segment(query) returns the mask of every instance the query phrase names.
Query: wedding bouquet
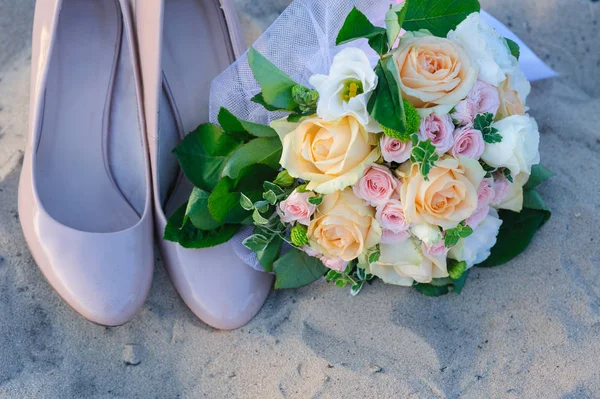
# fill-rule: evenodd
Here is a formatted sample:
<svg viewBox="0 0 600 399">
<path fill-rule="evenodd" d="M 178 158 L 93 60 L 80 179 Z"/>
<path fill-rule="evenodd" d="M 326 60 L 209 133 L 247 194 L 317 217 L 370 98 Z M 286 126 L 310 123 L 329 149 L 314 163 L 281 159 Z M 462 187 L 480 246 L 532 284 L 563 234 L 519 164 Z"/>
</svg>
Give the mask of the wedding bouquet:
<svg viewBox="0 0 600 399">
<path fill-rule="evenodd" d="M 519 45 L 503 37 L 481 18 L 478 0 L 410 0 L 387 7 L 380 17 L 386 28 L 374 25 L 360 9 L 352 8 L 335 39 L 335 55 L 323 73 L 310 74 L 301 85 L 255 49 L 249 50 L 246 60 L 261 90 L 250 101 L 236 103 L 241 110 L 264 108 L 261 115 L 268 114 L 269 125 L 244 120 L 226 108 L 218 108 L 218 124 L 204 124 L 185 138 L 175 151 L 184 172 L 195 186 L 188 203 L 170 218 L 164 237 L 189 248 L 202 248 L 228 242 L 244 226 L 252 226 L 253 232 L 242 241 L 253 253 L 264 270 L 276 274 L 275 288 L 298 288 L 324 277 L 339 287 L 349 286 L 355 296 L 367 281 L 378 278 L 390 284 L 412 287 L 430 296 L 461 292 L 471 266 L 493 267 L 507 262 L 525 250 L 537 230 L 550 218 L 550 212 L 534 188 L 553 174 L 540 164 L 538 124 L 527 113 L 526 101 L 531 86 L 519 67 Z M 289 32 L 294 37 L 311 34 L 308 28 L 303 32 Z M 295 43 L 291 38 L 288 51 L 293 53 Z"/>
</svg>

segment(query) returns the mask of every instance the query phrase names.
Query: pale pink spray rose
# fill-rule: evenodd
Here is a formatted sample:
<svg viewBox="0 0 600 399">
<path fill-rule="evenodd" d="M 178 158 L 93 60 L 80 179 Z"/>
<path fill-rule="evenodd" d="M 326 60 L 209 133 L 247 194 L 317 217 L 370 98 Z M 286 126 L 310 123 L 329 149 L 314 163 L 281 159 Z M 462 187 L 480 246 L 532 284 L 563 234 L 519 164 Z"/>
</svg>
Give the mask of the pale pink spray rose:
<svg viewBox="0 0 600 399">
<path fill-rule="evenodd" d="M 463 156 L 476 159 L 479 159 L 485 150 L 485 144 L 482 133 L 471 126 L 466 126 L 456 130 L 454 133 L 454 143 L 451 150 L 451 154 L 455 157 Z"/>
<path fill-rule="evenodd" d="M 382 228 L 382 234 L 381 243 L 386 244 L 396 244 L 404 241 L 410 237 L 410 223 L 406 220 L 401 202 L 397 200 L 391 200 L 383 206 L 378 207 L 376 214 L 376 219 Z"/>
<path fill-rule="evenodd" d="M 291 223 L 296 222 L 308 226 L 310 223 L 310 219 L 316 210 L 316 205 L 310 204 L 307 200 L 315 195 L 311 192 L 307 192 L 301 193 L 295 190 L 288 198 L 280 203 L 277 211 L 281 219 L 285 223 Z"/>
<path fill-rule="evenodd" d="M 364 175 L 353 185 L 353 191 L 356 196 L 367 202 L 371 206 L 376 207 L 384 204 L 389 201 L 392 196 L 397 192 L 399 181 L 395 178 L 387 167 L 381 165 L 373 164 L 365 170 Z"/>
<path fill-rule="evenodd" d="M 494 188 L 494 180 L 491 178 L 485 178 L 481 183 L 478 189 L 478 205 L 476 210 L 470 218 L 466 220 L 466 224 L 474 229 L 475 228 L 480 225 L 487 216 L 489 212 L 490 206 L 496 195 Z"/>
<path fill-rule="evenodd" d="M 380 145 L 383 158 L 386 162 L 390 162 L 403 163 L 409 160 L 412 149 L 412 143 L 409 141 L 408 143 L 404 143 L 397 139 L 389 137 L 384 135 L 380 141 Z"/>
<path fill-rule="evenodd" d="M 497 172 L 494 176 L 494 181 L 493 186 L 495 195 L 491 202 L 491 205 L 498 206 L 504 202 L 508 194 L 509 189 L 511 184 L 505 176 Z"/>
<path fill-rule="evenodd" d="M 426 254 L 433 257 L 442 257 L 447 256 L 449 250 L 450 249 L 445 246 L 445 241 L 443 239 L 430 246 L 428 246 L 424 241 L 422 244 L 422 251 Z"/>
<path fill-rule="evenodd" d="M 316 251 L 309 246 L 307 244 L 301 248 L 303 252 L 310 256 L 319 259 L 327 267 L 331 269 L 336 271 L 343 272 L 346 268 L 349 262 L 344 261 L 343 259 L 337 258 L 330 258 Z"/>
<path fill-rule="evenodd" d="M 454 141 L 453 137 L 453 133 L 455 129 L 451 116 L 448 114 L 441 116 L 434 113 L 422 119 L 419 132 L 419 138 L 422 140 L 430 139 L 432 144 L 436 147 L 438 155 L 442 155 L 448 151 L 452 146 Z"/>
<path fill-rule="evenodd" d="M 459 126 L 464 126 L 472 124 L 477 114 L 491 113 L 495 116 L 500 106 L 500 100 L 498 92 L 498 89 L 491 85 L 481 81 L 477 81 L 474 87 L 468 95 L 466 99 L 462 101 L 455 107 L 455 111 L 452 116 Z"/>
</svg>

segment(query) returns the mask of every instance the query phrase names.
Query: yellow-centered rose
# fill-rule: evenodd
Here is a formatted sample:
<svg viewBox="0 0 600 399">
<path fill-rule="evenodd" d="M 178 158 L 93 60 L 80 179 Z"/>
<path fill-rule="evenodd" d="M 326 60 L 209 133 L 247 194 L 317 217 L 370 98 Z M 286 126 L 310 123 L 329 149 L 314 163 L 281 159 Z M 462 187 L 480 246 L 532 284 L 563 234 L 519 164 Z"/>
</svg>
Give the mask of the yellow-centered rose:
<svg viewBox="0 0 600 399">
<path fill-rule="evenodd" d="M 352 189 L 348 188 L 325 196 L 322 203 L 318 208 L 313 220 L 309 225 L 307 234 L 310 246 L 314 250 L 330 258 L 339 258 L 345 261 L 353 261 L 366 250 L 373 247 L 379 243 L 382 233 L 381 228 L 375 219 L 375 209 L 367 205 L 353 194 Z"/>
<path fill-rule="evenodd" d="M 455 105 L 466 97 L 473 87 L 477 79 L 478 73 L 478 67 L 473 63 L 464 49 L 458 44 L 447 39 L 424 35 L 419 33 L 412 33 L 413 37 L 407 36 L 402 38 L 400 45 L 393 55 L 399 73 L 403 96 L 417 108 L 423 109 L 441 106 L 438 113 L 448 112 Z"/>
<path fill-rule="evenodd" d="M 288 172 L 291 176 L 305 180 L 309 183 L 307 189 L 322 194 L 329 194 L 353 185 L 362 175 L 367 165 L 375 162 L 380 156 L 379 146 L 376 137 L 370 133 L 353 116 L 347 116 L 336 121 L 326 122 L 317 117 L 309 118 L 296 125 L 282 120 L 273 122 L 272 126 L 279 134 L 283 144 L 283 151 L 280 163 Z"/>
<path fill-rule="evenodd" d="M 478 203 L 477 189 L 485 176 L 485 172 L 477 160 L 465 157 L 454 158 L 446 157 L 436 163 L 429 173 L 427 182 L 420 173 L 417 163 L 407 167 L 398 173 L 403 179 L 401 190 L 401 201 L 404 206 L 404 212 L 409 221 L 416 224 L 427 223 L 439 226 L 445 230 L 454 228 L 461 222 L 470 217 L 476 210 Z"/>
</svg>

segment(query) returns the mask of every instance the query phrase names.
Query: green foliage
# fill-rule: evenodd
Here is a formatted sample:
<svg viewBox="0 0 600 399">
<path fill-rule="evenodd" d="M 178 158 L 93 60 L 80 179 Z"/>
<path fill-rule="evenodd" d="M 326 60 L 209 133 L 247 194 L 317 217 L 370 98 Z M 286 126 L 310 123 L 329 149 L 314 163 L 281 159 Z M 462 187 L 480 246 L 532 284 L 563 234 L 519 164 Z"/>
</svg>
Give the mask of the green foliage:
<svg viewBox="0 0 600 399">
<path fill-rule="evenodd" d="M 262 92 L 260 92 L 251 99 L 251 101 L 261 105 L 267 110 L 272 112 L 281 111 L 286 111 L 286 109 L 284 109 L 268 104 L 265 100 Z"/>
<path fill-rule="evenodd" d="M 200 126 L 194 131 L 185 137 L 173 152 L 177 158 L 186 177 L 197 187 L 207 191 L 212 191 L 215 187 L 221 177 L 221 172 L 225 164 L 233 153 L 243 145 L 240 141 L 225 133 L 222 129 L 215 125 L 211 124 L 205 124 Z"/>
<path fill-rule="evenodd" d="M 405 99 L 403 99 L 403 106 L 405 114 L 406 124 L 406 129 L 404 133 L 401 133 L 383 126 L 382 127 L 383 132 L 387 136 L 398 140 L 405 143 L 410 142 L 411 136 L 419 131 L 421 122 L 421 118 L 418 112 L 414 106 L 409 102 Z"/>
<path fill-rule="evenodd" d="M 283 256 L 274 262 L 274 271 L 276 276 L 275 289 L 289 289 L 298 288 L 312 283 L 321 278 L 328 270 L 319 259 L 310 256 L 298 249 L 293 248 Z"/>
<path fill-rule="evenodd" d="M 259 262 L 266 272 L 273 272 L 273 263 L 279 258 L 283 244 L 283 240 L 279 235 L 261 227 L 256 226 L 253 235 L 244 240 L 243 245 L 249 249 L 256 253 Z"/>
<path fill-rule="evenodd" d="M 548 169 L 544 166 L 540 164 L 533 166 L 531 172 L 530 178 L 524 187 L 525 190 L 531 190 L 535 188 L 540 184 L 552 177 L 556 176 L 556 174 Z"/>
<path fill-rule="evenodd" d="M 282 153 L 282 147 L 281 140 L 277 137 L 260 137 L 252 140 L 235 151 L 230 157 L 225 164 L 222 171 L 222 175 L 235 179 L 239 176 L 242 171 L 250 166 L 259 164 L 267 166 L 274 169 L 278 169 Z"/>
<path fill-rule="evenodd" d="M 392 57 L 389 58 L 380 60 L 375 68 L 375 72 L 378 77 L 379 82 L 377 87 L 372 95 L 368 104 L 368 110 L 371 115 L 382 127 L 394 132 L 401 137 L 407 132 L 407 123 L 403 103 L 401 96 L 396 67 Z"/>
<path fill-rule="evenodd" d="M 408 7 L 406 7 L 406 2 L 398 4 L 391 8 L 386 14 L 386 25 L 388 45 L 391 49 L 399 37 L 403 23 L 407 13 Z"/>
<path fill-rule="evenodd" d="M 461 238 L 466 238 L 473 234 L 473 229 L 469 226 L 465 225 L 464 222 L 453 229 L 446 230 L 444 239 L 444 243 L 446 248 L 450 248 L 458 243 Z"/>
<path fill-rule="evenodd" d="M 195 249 L 213 247 L 224 243 L 228 241 L 236 234 L 240 227 L 239 225 L 228 224 L 209 231 L 201 230 L 195 227 L 189 219 L 185 220 L 187 204 L 184 204 L 169 218 L 165 230 L 163 239 L 169 241 L 178 243 L 185 248 Z"/>
<path fill-rule="evenodd" d="M 387 33 L 385 29 L 373 25 L 364 14 L 354 7 L 347 17 L 336 39 L 336 45 L 345 44 L 358 39 L 364 38 L 368 39 L 370 45 L 374 50 L 380 54 L 385 54 L 389 51 L 389 47 L 387 43 Z"/>
<path fill-rule="evenodd" d="M 301 247 L 308 244 L 309 241 L 307 235 L 307 227 L 300 224 L 296 224 L 291 230 L 290 235 L 291 240 L 293 244 L 298 247 Z"/>
<path fill-rule="evenodd" d="M 520 47 L 517 43 L 510 39 L 506 38 L 505 39 L 512 55 L 518 60 L 520 57 Z"/>
<path fill-rule="evenodd" d="M 236 137 L 246 141 L 251 139 L 253 137 L 278 137 L 277 132 L 269 126 L 263 125 L 241 120 L 239 119 L 228 110 L 224 108 L 221 108 L 218 117 L 219 123 L 225 132 L 232 134 Z"/>
<path fill-rule="evenodd" d="M 209 211 L 208 206 L 208 200 L 210 196 L 210 193 L 199 188 L 195 187 L 190 196 L 185 213 L 186 217 L 185 222 L 188 218 L 196 228 L 207 231 L 215 229 L 222 225 L 222 222 L 215 221 Z"/>
<path fill-rule="evenodd" d="M 413 148 L 411 152 L 411 162 L 417 164 L 418 164 L 420 172 L 424 179 L 424 180 L 428 181 L 428 175 L 431 170 L 435 165 L 435 162 L 439 161 L 439 156 L 436 151 L 436 147 L 432 144 L 430 139 L 423 141 L 416 141 L 419 139 L 415 139 L 415 135 L 413 135 Z"/>
<path fill-rule="evenodd" d="M 494 117 L 492 113 L 477 114 L 474 121 L 474 128 L 482 132 L 483 138 L 485 142 L 491 144 L 498 143 L 502 141 L 502 137 L 497 129 L 492 126 L 493 121 Z"/>
<path fill-rule="evenodd" d="M 315 195 L 317 196 L 310 197 L 308 200 L 309 203 L 313 205 L 318 206 L 322 203 L 324 198 L 323 195 Z"/>
<path fill-rule="evenodd" d="M 480 11 L 480 5 L 478 0 L 444 0 L 440 1 L 424 0 L 408 0 L 406 14 L 404 19 L 403 28 L 408 31 L 417 31 L 422 29 L 426 29 L 436 36 L 442 37 L 446 37 L 448 32 L 456 28 L 469 14 Z"/>
<path fill-rule="evenodd" d="M 298 84 L 256 50 L 252 47 L 248 52 L 248 61 L 254 75 L 262 90 L 262 99 L 267 104 L 275 108 L 292 111 L 296 109 L 298 105 L 294 100 L 292 94 L 292 88 Z"/>
<path fill-rule="evenodd" d="M 433 279 L 430 284 L 415 283 L 413 286 L 417 291 L 424 295 L 432 297 L 436 297 L 448 294 L 452 292 L 459 294 L 462 293 L 463 288 L 468 276 L 468 272 L 464 272 L 461 277 L 455 280 L 451 278 Z"/>
</svg>

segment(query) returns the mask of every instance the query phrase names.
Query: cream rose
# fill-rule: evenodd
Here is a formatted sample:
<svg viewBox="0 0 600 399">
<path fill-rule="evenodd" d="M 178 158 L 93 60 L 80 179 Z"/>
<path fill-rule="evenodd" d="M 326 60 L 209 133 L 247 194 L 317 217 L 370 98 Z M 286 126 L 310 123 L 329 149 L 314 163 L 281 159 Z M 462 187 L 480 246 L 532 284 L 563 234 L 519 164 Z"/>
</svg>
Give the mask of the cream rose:
<svg viewBox="0 0 600 399">
<path fill-rule="evenodd" d="M 509 77 L 498 87 L 498 91 L 500 102 L 500 106 L 497 113 L 496 119 L 499 120 L 515 115 L 525 115 L 525 106 L 524 101 L 521 96 L 512 83 L 513 78 Z"/>
<path fill-rule="evenodd" d="M 417 108 L 428 109 L 436 107 L 436 112 L 440 114 L 448 113 L 452 108 L 467 96 L 477 81 L 478 69 L 472 62 L 465 50 L 458 44 L 449 40 L 432 36 L 425 36 L 417 34 L 403 36 L 400 45 L 393 55 L 396 63 L 404 96 L 409 101 Z"/>
<path fill-rule="evenodd" d="M 443 278 L 448 277 L 446 258 L 446 254 L 442 253 L 437 255 L 429 251 L 423 251 L 420 243 L 415 238 L 411 238 L 402 242 L 392 245 L 380 244 L 380 257 L 377 262 L 370 264 L 363 255 L 359 262 L 359 266 L 365 269 L 367 273 L 372 274 L 382 279 L 385 283 L 404 286 L 412 286 L 415 281 L 422 283 L 429 283 L 435 278 Z"/>
<path fill-rule="evenodd" d="M 494 207 L 498 209 L 503 209 L 510 210 L 516 212 L 520 212 L 523 208 L 524 196 L 524 191 L 523 187 L 529 181 L 530 175 L 526 173 L 521 173 L 513 178 L 513 183 L 509 183 L 507 192 L 504 198 L 499 204 L 495 204 Z"/>
<path fill-rule="evenodd" d="M 279 134 L 283 144 L 283 151 L 280 163 L 292 177 L 300 178 L 309 182 L 307 189 L 322 194 L 329 194 L 352 185 L 360 178 L 368 165 L 373 163 L 381 156 L 376 136 L 370 133 L 353 116 L 347 116 L 336 121 L 327 122 L 315 117 L 307 119 L 296 125 L 292 125 L 284 121 L 275 121 L 271 125 Z"/>
<path fill-rule="evenodd" d="M 340 259 L 347 262 L 355 259 L 366 250 L 375 246 L 380 242 L 382 231 L 375 218 L 375 209 L 367 205 L 353 193 L 352 189 L 348 188 L 343 191 L 339 191 L 325 196 L 322 203 L 318 208 L 313 220 L 309 225 L 307 234 L 311 249 L 329 258 Z"/>
<path fill-rule="evenodd" d="M 403 182 L 401 189 L 401 201 L 405 208 L 405 215 L 411 223 L 419 224 L 426 223 L 439 226 L 445 230 L 454 228 L 461 222 L 471 216 L 477 208 L 478 200 L 477 191 L 481 182 L 485 176 L 485 172 L 477 160 L 465 157 L 458 158 L 446 157 L 436 163 L 428 175 L 429 181 L 425 180 L 419 171 L 418 165 L 414 164 L 400 171 Z"/>
</svg>

